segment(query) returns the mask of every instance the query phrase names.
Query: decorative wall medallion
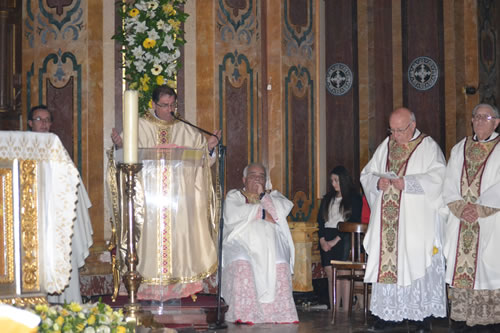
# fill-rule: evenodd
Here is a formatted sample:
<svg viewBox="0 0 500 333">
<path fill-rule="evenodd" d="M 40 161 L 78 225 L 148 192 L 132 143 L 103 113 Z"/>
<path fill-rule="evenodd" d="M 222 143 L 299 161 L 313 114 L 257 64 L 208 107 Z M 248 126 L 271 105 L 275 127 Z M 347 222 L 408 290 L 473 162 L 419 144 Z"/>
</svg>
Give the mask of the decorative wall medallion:
<svg viewBox="0 0 500 333">
<path fill-rule="evenodd" d="M 328 68 L 326 75 L 326 85 L 327 89 L 332 95 L 339 96 L 346 94 L 352 86 L 353 80 L 353 76 L 352 72 L 348 66 L 342 63 L 335 63 Z"/>
<path fill-rule="evenodd" d="M 434 60 L 428 57 L 423 56 L 417 58 L 413 60 L 408 69 L 408 81 L 415 89 L 423 91 L 431 89 L 437 81 L 439 74 L 438 67 Z"/>
</svg>

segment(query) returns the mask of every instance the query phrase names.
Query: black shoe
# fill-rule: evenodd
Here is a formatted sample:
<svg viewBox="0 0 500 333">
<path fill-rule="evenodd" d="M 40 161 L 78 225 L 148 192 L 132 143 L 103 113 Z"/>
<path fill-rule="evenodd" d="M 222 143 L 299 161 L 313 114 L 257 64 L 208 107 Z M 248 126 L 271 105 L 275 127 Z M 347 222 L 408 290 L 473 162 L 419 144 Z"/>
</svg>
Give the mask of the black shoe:
<svg viewBox="0 0 500 333">
<path fill-rule="evenodd" d="M 391 321 L 386 321 L 379 318 L 378 317 L 370 328 L 368 328 L 369 333 L 370 332 L 387 332 L 393 329 L 397 324 L 397 322 Z"/>
<path fill-rule="evenodd" d="M 411 332 L 419 333 L 423 333 L 430 332 L 432 331 L 432 317 L 427 317 L 420 321 L 411 321 L 415 326 L 415 330 Z"/>
<path fill-rule="evenodd" d="M 449 330 L 450 333 L 464 333 L 470 331 L 471 327 L 468 327 L 465 322 L 466 321 L 459 321 L 451 320 L 451 324 Z"/>
</svg>

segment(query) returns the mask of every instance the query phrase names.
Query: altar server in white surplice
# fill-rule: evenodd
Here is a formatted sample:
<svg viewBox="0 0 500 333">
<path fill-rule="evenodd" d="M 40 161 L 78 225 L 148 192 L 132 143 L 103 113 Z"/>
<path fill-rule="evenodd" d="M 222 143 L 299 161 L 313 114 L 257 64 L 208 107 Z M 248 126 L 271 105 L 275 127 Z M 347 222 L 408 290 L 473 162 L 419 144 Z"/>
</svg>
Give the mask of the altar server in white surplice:
<svg viewBox="0 0 500 333">
<path fill-rule="evenodd" d="M 81 177 L 79 177 L 80 182 L 78 186 L 77 193 L 76 219 L 73 226 L 73 231 L 71 239 L 71 272 L 69 284 L 61 293 L 48 295 L 49 302 L 54 303 L 68 303 L 73 302 L 82 303 L 80 289 L 79 268 L 84 266 L 85 260 L 89 254 L 89 248 L 93 245 L 92 232 L 92 227 L 88 210 L 91 206 L 91 203 Z M 50 132 L 52 121 L 52 115 L 46 106 L 39 105 L 32 108 L 28 115 L 28 123 L 33 132 L 44 133 Z"/>
<path fill-rule="evenodd" d="M 415 114 L 406 108 L 399 108 L 392 112 L 389 120 L 390 134 L 377 149 L 372 158 L 361 173 L 361 182 L 371 209 L 369 227 L 364 243 L 368 258 L 365 281 L 372 284 L 370 311 L 378 318 L 372 330 L 383 330 L 405 319 L 416 321 L 418 331 L 430 331 L 431 316 L 442 317 L 446 316 L 444 271 L 438 210 L 442 201 L 441 193 L 446 165 L 442 151 L 434 140 L 417 129 Z"/>
<path fill-rule="evenodd" d="M 472 113 L 473 136 L 465 138 L 453 147 L 448 164 L 443 194 L 444 202 L 451 213 L 446 224 L 444 253 L 447 260 L 446 282 L 450 285 L 449 294 L 451 302 L 451 315 L 453 330 L 458 331 L 464 328 L 465 324 L 469 326 L 480 325 L 495 325 L 490 331 L 498 332 L 500 328 L 500 268 L 499 255 L 500 251 L 500 137 L 495 130 L 500 123 L 498 109 L 488 104 L 478 104 Z"/>
<path fill-rule="evenodd" d="M 222 294 L 229 308 L 225 319 L 231 322 L 256 323 L 292 323 L 298 320 L 292 293 L 292 283 L 291 276 L 293 272 L 294 258 L 294 245 L 286 218 L 294 204 L 277 191 L 265 190 L 266 170 L 260 163 L 254 163 L 246 167 L 243 174 L 244 189 L 232 190 L 227 194 L 224 207 L 224 221 Z"/>
</svg>

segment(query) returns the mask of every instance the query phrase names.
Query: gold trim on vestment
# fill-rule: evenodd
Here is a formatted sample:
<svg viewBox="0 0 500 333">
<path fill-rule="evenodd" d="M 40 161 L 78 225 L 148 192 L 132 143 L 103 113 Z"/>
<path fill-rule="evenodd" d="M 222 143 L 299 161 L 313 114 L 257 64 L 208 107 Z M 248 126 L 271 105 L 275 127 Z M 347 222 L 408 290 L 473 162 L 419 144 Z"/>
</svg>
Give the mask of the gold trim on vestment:
<svg viewBox="0 0 500 333">
<path fill-rule="evenodd" d="M 176 283 L 191 283 L 199 281 L 213 274 L 217 269 L 217 263 L 216 263 L 208 269 L 206 272 L 203 272 L 191 277 L 185 277 L 173 278 L 161 279 L 157 278 L 151 279 L 144 279 L 142 284 L 164 285 L 168 285 Z"/>
<path fill-rule="evenodd" d="M 13 223 L 13 195 L 12 190 L 13 186 L 12 179 L 12 169 L 8 168 L 0 169 L 0 220 L 3 242 L 4 254 L 0 260 L 0 264 L 5 268 L 4 274 L 0 275 L 0 284 L 11 284 L 14 280 L 14 239 L 13 232 L 14 228 Z"/>
<path fill-rule="evenodd" d="M 456 288 L 473 289 L 474 287 L 477 270 L 477 256 L 480 234 L 480 226 L 478 221 L 470 222 L 460 219 L 460 224 L 458 242 L 456 253 L 456 258 L 452 282 L 452 286 Z M 486 163 L 492 152 L 500 141 L 500 136 L 495 139 L 488 142 L 481 142 L 473 141 L 471 137 L 467 137 L 464 147 L 464 163 L 462 168 L 461 185 L 461 195 L 465 202 L 474 204 L 481 193 L 481 180 L 485 167 Z"/>
<path fill-rule="evenodd" d="M 397 189 L 391 184 L 388 190 L 383 193 L 381 207 L 381 221 L 379 263 L 379 267 L 377 283 L 393 284 L 397 283 L 398 261 L 398 238 L 401 191 Z M 391 171 L 395 173 L 401 178 L 405 175 L 409 159 L 415 150 L 425 137 L 423 133 L 420 136 L 404 145 L 399 144 L 391 138 L 388 143 L 387 163 L 386 164 L 387 171 Z"/>
<path fill-rule="evenodd" d="M 21 203 L 21 242 L 23 251 L 21 258 L 22 264 L 22 282 L 23 292 L 36 290 L 40 289 L 39 269 L 38 236 L 37 185 L 36 181 L 37 179 L 36 161 L 32 160 L 19 160 L 20 170 L 20 181 Z"/>
<path fill-rule="evenodd" d="M 157 223 L 157 243 L 158 272 L 156 273 L 164 279 L 169 279 L 172 274 L 172 221 L 171 206 L 162 206 L 162 208 L 158 210 Z M 159 184 L 160 188 L 160 192 L 163 198 L 167 198 L 171 201 L 170 185 L 171 183 L 171 171 L 169 166 L 161 168 L 157 168 L 158 175 L 157 178 L 161 180 Z M 168 151 L 161 154 L 168 160 L 170 159 Z"/>
<path fill-rule="evenodd" d="M 163 126 L 170 126 L 179 121 L 178 119 L 173 118 L 172 120 L 168 121 L 167 121 L 160 119 L 152 114 L 153 113 L 149 112 L 145 114 L 141 117 L 148 121 Z M 176 116 L 179 117 L 179 115 L 180 114 L 176 113 Z M 159 142 L 160 145 L 163 142 Z M 166 142 L 169 143 L 170 141 Z"/>
</svg>

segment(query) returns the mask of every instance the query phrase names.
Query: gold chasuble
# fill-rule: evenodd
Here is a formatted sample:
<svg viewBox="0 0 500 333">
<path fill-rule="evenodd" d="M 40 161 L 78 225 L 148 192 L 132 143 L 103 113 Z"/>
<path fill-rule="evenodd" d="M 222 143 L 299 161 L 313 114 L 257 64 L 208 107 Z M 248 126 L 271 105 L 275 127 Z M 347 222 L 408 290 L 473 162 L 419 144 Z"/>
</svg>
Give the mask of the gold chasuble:
<svg viewBox="0 0 500 333">
<path fill-rule="evenodd" d="M 215 272 L 217 267 L 216 232 L 216 205 L 211 176 L 210 163 L 206 139 L 197 129 L 177 120 L 166 122 L 150 113 L 139 119 L 138 148 L 171 148 L 169 149 L 145 149 L 142 157 L 143 169 L 138 176 L 144 195 L 135 201 L 137 227 L 139 236 L 137 247 L 139 262 L 137 268 L 143 279 L 137 295 L 139 299 L 151 299 L 163 301 L 167 299 L 185 297 L 200 291 L 202 287 L 201 280 Z M 122 252 L 126 244 L 122 239 Z"/>
<path fill-rule="evenodd" d="M 481 181 L 486 163 L 492 152 L 500 140 L 500 135 L 496 139 L 486 142 L 473 141 L 471 137 L 467 137 L 464 147 L 464 161 L 462 171 L 460 188 L 463 200 L 454 202 L 450 204 L 450 209 L 455 212 L 462 212 L 466 204 L 474 204 L 481 194 Z M 480 232 L 480 226 L 478 220 L 471 223 L 461 219 L 460 222 L 456 260 L 454 270 L 452 286 L 458 288 L 473 289 L 476 279 L 478 251 Z M 499 210 L 483 206 L 478 206 L 479 212 L 479 217 L 488 216 Z"/>
<path fill-rule="evenodd" d="M 401 191 L 391 185 L 382 198 L 381 238 L 379 270 L 377 283 L 393 284 L 397 283 L 397 265 L 398 261 L 397 244 L 398 237 Z M 388 172 L 393 172 L 400 177 L 405 177 L 408 161 L 414 151 L 426 136 L 422 133 L 419 137 L 405 145 L 400 145 L 395 140 L 389 139 L 388 146 L 387 162 L 386 164 Z"/>
</svg>

